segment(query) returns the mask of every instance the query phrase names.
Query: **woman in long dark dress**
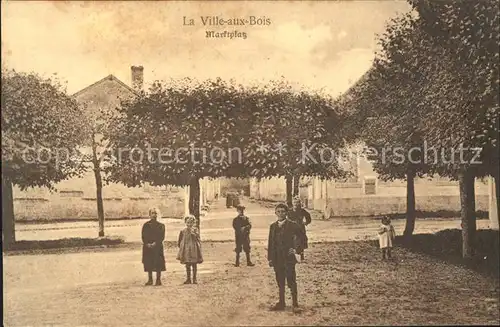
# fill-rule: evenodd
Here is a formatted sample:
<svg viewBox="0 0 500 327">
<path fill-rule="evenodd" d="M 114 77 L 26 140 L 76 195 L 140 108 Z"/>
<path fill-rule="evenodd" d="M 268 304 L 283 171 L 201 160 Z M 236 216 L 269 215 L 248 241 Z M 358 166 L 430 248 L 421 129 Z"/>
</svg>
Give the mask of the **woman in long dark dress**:
<svg viewBox="0 0 500 327">
<path fill-rule="evenodd" d="M 163 242 L 165 238 L 165 225 L 156 220 L 161 217 L 158 208 L 153 208 L 149 210 L 150 220 L 143 225 L 142 232 L 143 249 L 142 252 L 142 262 L 144 266 L 144 271 L 148 273 L 148 279 L 146 286 L 153 285 L 152 271 L 156 271 L 156 281 L 155 285 L 157 286 L 161 285 L 161 272 L 166 270 Z"/>
<path fill-rule="evenodd" d="M 304 260 L 304 254 L 303 250 L 308 248 L 308 239 L 306 233 L 306 226 L 311 223 L 311 216 L 302 206 L 301 201 L 299 197 L 295 197 L 293 200 L 293 208 L 288 213 L 288 218 L 298 224 L 302 232 L 302 237 L 301 248 L 302 250 L 300 254 L 302 260 Z"/>
</svg>

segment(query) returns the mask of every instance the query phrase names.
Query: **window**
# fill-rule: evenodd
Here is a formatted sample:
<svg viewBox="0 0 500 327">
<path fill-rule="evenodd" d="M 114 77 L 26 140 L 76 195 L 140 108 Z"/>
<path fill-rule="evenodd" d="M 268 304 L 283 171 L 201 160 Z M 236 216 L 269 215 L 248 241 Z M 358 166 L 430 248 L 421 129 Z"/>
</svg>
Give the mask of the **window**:
<svg viewBox="0 0 500 327">
<path fill-rule="evenodd" d="M 364 193 L 365 195 L 369 195 L 376 194 L 377 178 L 375 177 L 365 177 L 364 180 Z"/>
</svg>

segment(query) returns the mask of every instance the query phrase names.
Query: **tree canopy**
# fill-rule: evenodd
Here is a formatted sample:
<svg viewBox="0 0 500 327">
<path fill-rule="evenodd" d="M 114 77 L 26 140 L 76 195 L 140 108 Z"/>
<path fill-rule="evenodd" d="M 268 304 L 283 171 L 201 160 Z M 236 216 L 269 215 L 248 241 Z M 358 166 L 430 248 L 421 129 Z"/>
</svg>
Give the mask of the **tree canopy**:
<svg viewBox="0 0 500 327">
<path fill-rule="evenodd" d="M 51 188 L 53 184 L 79 173 L 81 166 L 81 160 L 77 147 L 81 139 L 82 122 L 81 120 L 82 112 L 75 100 L 68 96 L 56 80 L 43 78 L 33 73 L 21 73 L 11 70 L 3 69 L 2 76 L 1 118 L 2 122 L 2 175 L 9 178 L 12 183 L 22 188 L 34 186 L 42 186 Z"/>
<path fill-rule="evenodd" d="M 57 81 L 43 78 L 33 73 L 21 73 L 3 68 L 1 80 L 2 165 L 2 229 L 5 245 L 10 246 L 15 240 L 15 227 L 13 197 L 13 185 L 17 185 L 22 189 L 38 186 L 52 189 L 55 183 L 81 173 L 84 169 L 81 163 L 81 158 L 78 148 L 82 135 L 81 109 L 74 100 L 66 94 Z"/>
<path fill-rule="evenodd" d="M 408 148 L 416 145 L 422 160 L 416 165 L 393 166 L 381 163 L 381 156 L 376 157 L 375 169 L 387 178 L 401 178 L 405 169 L 412 168 L 421 173 L 435 173 L 460 180 L 463 232 L 463 256 L 470 256 L 475 225 L 474 212 L 474 177 L 495 176 L 498 191 L 499 97 L 498 50 L 499 34 L 499 2 L 494 0 L 445 2 L 422 0 L 409 0 L 415 11 L 391 20 L 380 40 L 381 50 L 377 55 L 372 69 L 351 91 L 343 103 L 351 112 L 350 125 L 357 127 L 364 132 L 355 134 L 375 145 L 389 144 L 392 148 L 403 143 L 407 159 L 410 154 Z M 413 191 L 409 185 L 408 202 Z"/>
<path fill-rule="evenodd" d="M 328 129 L 325 123 L 328 119 L 337 121 L 339 127 L 344 115 L 331 99 L 318 93 L 314 94 L 303 91 L 296 91 L 281 80 L 262 87 L 245 87 L 217 79 L 200 82 L 186 79 L 169 84 L 157 82 L 146 93 L 134 100 L 124 103 L 121 113 L 110 133 L 114 157 L 117 161 L 110 169 L 112 180 L 122 182 L 130 186 L 146 181 L 156 185 L 188 185 L 193 178 L 212 177 L 259 177 L 282 176 L 290 174 L 313 175 L 324 177 L 339 177 L 347 174 L 325 149 L 341 146 L 342 139 L 338 131 Z"/>
<path fill-rule="evenodd" d="M 356 86 L 348 106 L 356 113 L 358 123 L 367 122 L 361 129 L 371 132 L 367 139 L 390 142 L 392 147 L 402 142 L 412 146 L 411 140 L 425 141 L 427 146 L 437 150 L 438 158 L 431 152 L 428 157 L 430 165 L 420 167 L 427 171 L 456 178 L 461 169 L 473 166 L 477 175 L 493 174 L 498 166 L 498 42 L 498 3 L 494 1 L 471 2 L 467 1 L 445 2 L 411 1 L 418 15 L 411 13 L 392 20 L 380 42 L 382 49 L 378 54 L 371 72 Z M 460 150 L 460 145 L 464 148 L 462 161 L 458 153 L 451 152 Z M 473 159 L 483 162 L 479 165 L 470 165 Z M 474 158 L 480 148 L 482 157 Z M 398 172 L 391 168 L 390 173 Z M 367 117 L 373 118 L 368 122 Z"/>
</svg>

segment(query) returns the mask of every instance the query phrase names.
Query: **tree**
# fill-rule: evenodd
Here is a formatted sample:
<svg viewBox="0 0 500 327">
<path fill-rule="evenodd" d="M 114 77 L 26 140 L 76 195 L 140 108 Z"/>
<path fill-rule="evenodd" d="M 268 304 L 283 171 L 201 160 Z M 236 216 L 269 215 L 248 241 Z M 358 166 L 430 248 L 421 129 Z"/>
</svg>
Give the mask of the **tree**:
<svg viewBox="0 0 500 327">
<path fill-rule="evenodd" d="M 81 157 L 77 147 L 81 139 L 81 110 L 75 100 L 68 96 L 56 80 L 43 78 L 33 73 L 21 73 L 3 68 L 2 73 L 1 117 L 2 121 L 2 226 L 4 246 L 8 247 L 15 242 L 15 225 L 13 199 L 13 185 L 17 185 L 23 190 L 29 187 L 47 187 L 53 191 L 55 183 L 82 173 Z"/>
<path fill-rule="evenodd" d="M 385 36 L 381 39 L 382 50 L 375 60 L 373 75 L 380 79 L 380 83 L 401 83 L 409 91 L 396 96 L 401 106 L 399 122 L 411 122 L 410 126 L 403 126 L 411 129 L 411 136 L 417 136 L 433 146 L 439 152 L 460 149 L 460 162 L 439 160 L 431 164 L 428 171 L 460 180 L 463 234 L 463 257 L 470 257 L 473 253 L 475 225 L 474 178 L 486 175 L 498 176 L 498 146 L 499 140 L 498 115 L 498 43 L 499 39 L 498 12 L 498 2 L 490 0 L 478 2 L 460 1 L 453 3 L 422 0 L 411 0 L 418 15 L 409 14 L 394 20 L 388 25 Z M 481 158 L 475 158 L 475 152 L 469 149 L 481 149 Z M 390 125 L 383 127 L 386 131 L 391 124 L 395 128 L 398 123 L 390 120 Z M 357 99 L 352 101 L 361 103 L 360 107 L 368 102 Z M 384 86 L 382 97 L 388 96 L 388 92 Z M 396 133 L 393 138 L 397 139 L 400 134 Z"/>
<path fill-rule="evenodd" d="M 295 90 L 284 81 L 275 81 L 254 92 L 249 96 L 260 100 L 256 102 L 250 102 L 255 122 L 251 136 L 250 148 L 255 147 L 255 151 L 249 151 L 248 161 L 251 168 L 250 175 L 259 178 L 271 176 L 284 176 L 286 181 L 286 203 L 291 206 L 292 195 L 298 195 L 298 182 L 301 176 L 316 176 L 324 179 L 329 178 L 343 179 L 351 174 L 343 168 L 338 152 L 343 146 L 343 125 L 346 115 L 331 97 L 320 92 L 316 91 Z M 258 149 L 263 148 L 267 150 L 263 152 Z"/>
<path fill-rule="evenodd" d="M 498 22 L 500 18 L 498 1 L 489 0 L 473 2 L 467 1 L 457 1 L 453 4 L 437 3 L 418 0 L 410 1 L 421 18 L 421 28 L 429 34 L 434 44 L 439 44 L 448 57 L 448 64 L 439 70 L 443 84 L 450 86 L 440 91 L 442 95 L 438 104 L 442 107 L 455 110 L 440 110 L 428 128 L 429 132 L 437 133 L 440 141 L 452 147 L 464 144 L 481 150 L 481 164 L 466 165 L 460 168 L 459 174 L 462 184 L 474 183 L 470 175 L 478 177 L 489 175 L 494 177 L 498 190 L 499 180 L 499 160 L 498 156 L 499 134 L 499 72 L 498 68 L 500 35 Z M 461 196 L 469 202 L 462 204 L 462 216 L 464 225 L 475 219 L 470 214 L 476 210 L 468 208 L 474 205 L 473 186 L 464 186 L 463 190 L 469 190 L 468 196 Z M 465 234 L 473 234 L 474 224 L 470 233 L 463 227 L 464 255 L 469 257 L 472 252 L 471 246 L 467 245 L 468 241 L 473 242 L 473 238 Z M 435 85 L 429 84 L 428 89 L 429 94 L 434 96 L 438 91 Z M 451 83 L 458 84 L 459 88 L 452 88 Z M 453 103 L 444 101 L 454 99 Z"/>
<path fill-rule="evenodd" d="M 430 166 L 426 161 L 428 155 L 425 151 L 424 140 L 416 128 L 419 118 L 412 109 L 416 106 L 417 99 L 411 95 L 415 92 L 416 82 L 391 70 L 398 67 L 394 64 L 385 66 L 376 62 L 374 66 L 341 100 L 341 105 L 351 111 L 351 117 L 348 121 L 346 128 L 351 130 L 350 140 L 362 139 L 367 148 L 362 155 L 371 161 L 374 170 L 382 181 L 389 181 L 397 179 L 406 180 L 407 190 L 407 199 L 406 222 L 404 234 L 407 241 L 412 234 L 415 226 L 416 209 L 414 179 L 430 173 Z"/>
<path fill-rule="evenodd" d="M 330 176 L 339 175 L 343 173 L 336 162 L 322 162 L 318 149 L 311 149 L 306 161 L 300 156 L 302 143 L 308 146 L 312 144 L 320 149 L 335 140 L 322 123 L 327 115 L 341 117 L 324 97 L 303 92 L 294 92 L 282 82 L 271 84 L 262 88 L 245 88 L 218 79 L 200 83 L 187 79 L 170 84 L 155 83 L 148 93 L 124 105 L 121 115 L 112 128 L 112 141 L 116 162 L 109 170 L 112 179 L 133 187 L 145 181 L 158 185 L 191 185 L 190 210 L 198 219 L 199 179 L 205 177 L 253 177 L 290 176 L 294 174 Z M 136 156 L 147 149 L 148 156 Z M 288 139 L 289 135 L 297 135 L 293 140 Z"/>
<path fill-rule="evenodd" d="M 103 187 L 106 180 L 105 171 L 106 167 L 110 165 L 109 140 L 109 125 L 116 113 L 111 110 L 98 109 L 94 109 L 89 108 L 87 103 L 83 103 L 84 113 L 82 117 L 83 121 L 83 130 L 84 138 L 83 145 L 89 148 L 89 153 L 83 154 L 83 162 L 87 164 L 85 168 L 93 170 L 96 187 L 96 196 L 98 223 L 99 224 L 98 237 L 104 237 L 104 220 Z"/>
<path fill-rule="evenodd" d="M 425 102 L 428 106 L 432 103 L 436 109 L 432 112 L 424 111 L 429 118 L 426 125 L 420 128 L 431 139 L 442 146 L 454 149 L 458 147 L 481 150 L 480 163 L 473 159 L 474 151 L 466 151 L 464 160 L 447 172 L 459 177 L 461 187 L 463 256 L 470 257 L 474 254 L 475 215 L 474 188 L 474 177 L 493 176 L 498 184 L 499 104 L 499 74 L 498 67 L 499 53 L 498 44 L 500 40 L 499 25 L 499 2 L 491 0 L 474 2 L 466 1 L 457 1 L 453 3 L 436 3 L 418 0 L 410 1 L 419 15 L 418 28 L 426 33 L 429 47 L 432 51 L 432 57 L 440 60 L 440 64 L 428 65 L 424 64 L 427 81 L 424 85 Z"/>
</svg>

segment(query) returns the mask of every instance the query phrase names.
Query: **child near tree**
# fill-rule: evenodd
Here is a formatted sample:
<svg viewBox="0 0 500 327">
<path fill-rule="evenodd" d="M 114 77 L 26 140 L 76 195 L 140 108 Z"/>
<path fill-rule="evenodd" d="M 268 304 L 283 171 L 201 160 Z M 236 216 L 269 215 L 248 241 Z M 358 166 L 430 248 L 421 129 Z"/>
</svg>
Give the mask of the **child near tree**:
<svg viewBox="0 0 500 327">
<path fill-rule="evenodd" d="M 394 228 L 391 224 L 390 218 L 387 216 L 383 216 L 381 220 L 381 225 L 378 232 L 380 249 L 382 250 L 382 259 L 391 258 L 391 251 L 395 237 L 395 232 Z"/>
<path fill-rule="evenodd" d="M 180 231 L 178 241 L 179 251 L 177 257 L 181 264 L 185 264 L 187 277 L 184 284 L 197 284 L 197 265 L 202 263 L 203 259 L 201 249 L 201 242 L 199 232 L 195 225 L 196 223 L 196 218 L 191 215 L 185 217 L 186 228 Z M 192 276 L 191 273 L 191 267 L 192 269 Z"/>
</svg>

